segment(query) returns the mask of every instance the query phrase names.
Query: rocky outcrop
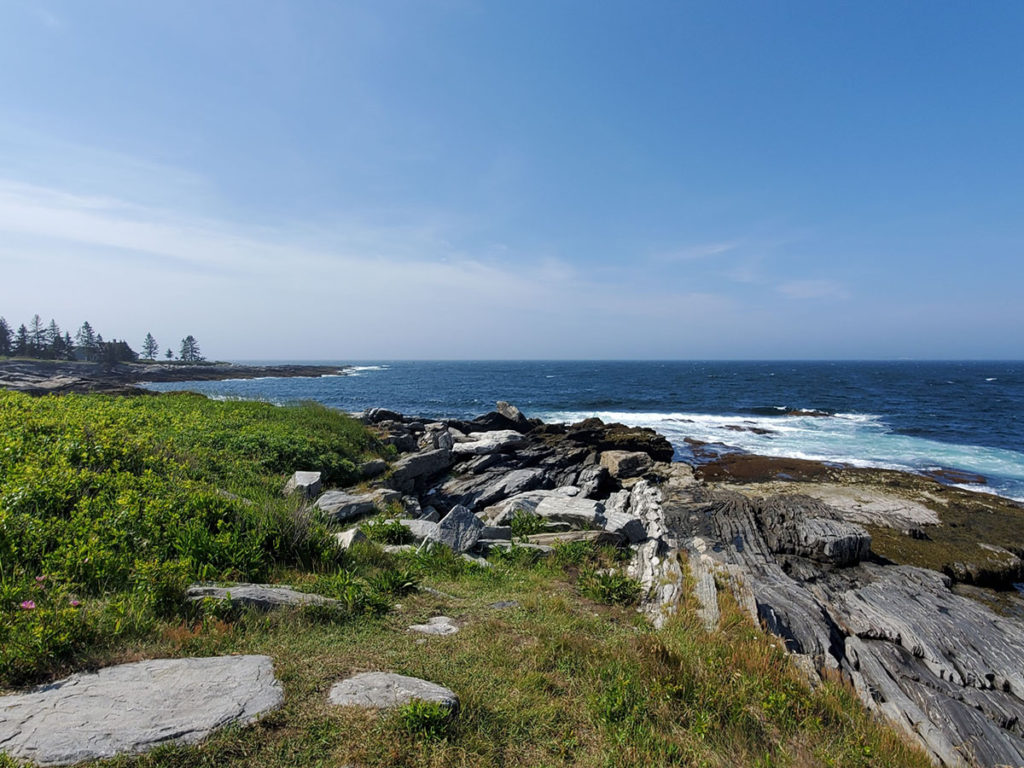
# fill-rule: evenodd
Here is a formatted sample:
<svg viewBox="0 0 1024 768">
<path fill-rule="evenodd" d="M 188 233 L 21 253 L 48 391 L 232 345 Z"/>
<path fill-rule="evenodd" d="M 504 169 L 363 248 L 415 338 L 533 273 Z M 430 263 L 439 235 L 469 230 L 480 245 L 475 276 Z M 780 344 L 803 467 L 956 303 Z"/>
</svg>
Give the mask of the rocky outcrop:
<svg viewBox="0 0 1024 768">
<path fill-rule="evenodd" d="M 951 592 L 949 579 L 934 571 L 876 561 L 870 554 L 869 539 L 863 530 L 841 520 L 841 513 L 805 496 L 753 499 L 733 493 L 701 490 L 671 525 L 674 534 L 685 544 L 694 580 L 701 584 L 706 619 L 715 617 L 717 592 L 710 574 L 729 584 L 754 618 L 783 640 L 788 650 L 807 660 L 809 668 L 837 670 L 852 682 L 869 708 L 877 709 L 918 739 L 940 765 L 1024 765 L 1024 733 L 1015 714 L 1024 710 L 1024 636 L 1018 623 L 995 615 L 986 606 Z"/>
<path fill-rule="evenodd" d="M 843 471 L 820 463 L 747 457 L 698 468 L 671 462 L 672 445 L 651 431 L 588 420 L 576 425 L 541 425 L 504 406 L 501 411 L 467 422 L 420 424 L 390 416 L 377 427 L 416 437 L 416 448 L 407 452 L 384 482 L 406 494 L 401 505 L 420 519 L 402 521 L 422 546 L 446 546 L 478 562 L 487 551 L 517 546 L 542 554 L 567 541 L 600 541 L 632 549 L 628 574 L 642 586 L 640 610 L 659 626 L 678 608 L 685 583 L 692 584 L 703 624 L 712 631 L 719 623 L 718 591 L 728 588 L 754 621 L 779 638 L 808 676 L 840 675 L 851 682 L 868 706 L 888 716 L 920 742 L 940 765 L 1024 765 L 1024 634 L 1018 622 L 995 615 L 988 607 L 951 591 L 951 579 L 935 570 L 899 566 L 874 554 L 875 537 L 910 526 L 926 541 L 943 534 L 936 514 L 928 507 L 884 489 L 850 489 L 842 484 Z M 983 557 L 964 561 L 963 576 L 953 562 L 943 567 L 959 580 L 978 582 L 991 561 L 1010 572 L 1021 557 L 1015 548 L 988 545 Z M 513 541 L 511 525 L 522 517 L 544 530 Z M 735 485 L 743 494 L 708 484 L 719 475 L 734 483 L 756 478 L 768 483 Z M 776 493 L 781 486 L 806 493 Z M 423 627 L 450 626 L 439 620 Z M 979 524 L 964 516 L 964 527 Z"/>
<path fill-rule="evenodd" d="M 23 392 L 34 395 L 96 392 L 111 394 L 150 394 L 148 390 L 133 385 L 149 382 L 199 381 L 206 380 L 247 379 L 271 376 L 278 377 L 316 377 L 344 375 L 348 367 L 292 365 L 268 366 L 253 366 L 214 362 L 193 364 L 173 362 L 147 362 L 110 364 L 95 362 L 73 362 L 17 359 L 13 360 L 0 360 L 0 388 Z"/>
<path fill-rule="evenodd" d="M 44 766 L 63 765 L 146 751 L 165 744 L 189 744 L 201 741 L 215 731 L 234 723 L 246 724 L 283 703 L 283 690 L 275 678 L 272 661 L 268 656 L 229 656 L 209 658 L 164 659 L 138 662 L 105 668 L 96 673 L 80 673 L 25 694 L 0 697 L 0 748 L 11 757 Z"/>
</svg>

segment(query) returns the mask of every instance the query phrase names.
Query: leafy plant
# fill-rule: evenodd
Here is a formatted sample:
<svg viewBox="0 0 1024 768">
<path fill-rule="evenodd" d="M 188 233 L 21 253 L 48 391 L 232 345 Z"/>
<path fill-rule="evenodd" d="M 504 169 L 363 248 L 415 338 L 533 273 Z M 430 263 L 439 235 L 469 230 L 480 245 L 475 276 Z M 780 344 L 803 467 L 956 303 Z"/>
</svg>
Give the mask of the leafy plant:
<svg viewBox="0 0 1024 768">
<path fill-rule="evenodd" d="M 436 702 L 415 699 L 398 708 L 396 714 L 406 731 L 414 735 L 421 735 L 433 740 L 443 739 L 448 733 L 454 719 L 452 710 Z"/>
<path fill-rule="evenodd" d="M 389 545 L 401 545 L 413 542 L 412 532 L 407 527 L 397 520 L 391 519 L 378 518 L 364 523 L 360 526 L 362 531 L 370 540 Z"/>
<path fill-rule="evenodd" d="M 516 510 L 510 522 L 512 536 L 518 539 L 527 536 L 542 532 L 546 530 L 547 524 L 544 519 L 520 509 Z"/>
<path fill-rule="evenodd" d="M 578 585 L 584 595 L 598 602 L 613 605 L 633 605 L 638 601 L 642 590 L 640 583 L 618 570 L 595 570 L 589 569 L 580 573 Z"/>
</svg>

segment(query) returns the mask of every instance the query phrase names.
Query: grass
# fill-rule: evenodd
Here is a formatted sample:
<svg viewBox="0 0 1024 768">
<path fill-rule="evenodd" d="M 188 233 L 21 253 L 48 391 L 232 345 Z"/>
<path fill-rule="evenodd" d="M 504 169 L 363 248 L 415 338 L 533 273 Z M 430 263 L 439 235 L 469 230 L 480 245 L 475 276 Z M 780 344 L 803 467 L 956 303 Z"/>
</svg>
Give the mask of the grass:
<svg viewBox="0 0 1024 768">
<path fill-rule="evenodd" d="M 866 713 L 851 690 L 836 680 L 809 690 L 779 644 L 762 632 L 725 596 L 720 631 L 708 635 L 689 602 L 667 626 L 657 631 L 617 597 L 622 583 L 591 591 L 592 574 L 620 572 L 622 563 L 615 550 L 580 544 L 562 546 L 546 559 L 521 546 L 494 556 L 485 569 L 442 549 L 389 555 L 375 541 L 359 544 L 343 555 L 327 549 L 308 559 L 293 545 L 267 548 L 252 520 L 277 510 L 294 522 L 297 510 L 276 494 L 291 467 L 272 469 L 268 447 L 290 435 L 301 446 L 337 438 L 337 458 L 352 461 L 375 447 L 360 427 L 315 408 L 274 409 L 253 404 L 215 403 L 185 396 L 115 400 L 93 397 L 32 400 L 0 395 L 5 455 L 44 461 L 40 484 L 67 451 L 65 444 L 90 423 L 98 449 L 112 454 L 90 470 L 108 478 L 92 487 L 102 496 L 108 482 L 130 490 L 145 475 L 150 452 L 177 457 L 171 470 L 148 466 L 156 478 L 139 493 L 175 524 L 151 529 L 145 502 L 92 506 L 88 492 L 37 505 L 34 514 L 46 547 L 15 537 L 15 559 L 5 559 L 0 570 L 13 587 L 2 602 L 7 684 L 45 678 L 76 669 L 144 658 L 254 653 L 271 655 L 286 694 L 284 707 L 249 727 L 224 729 L 199 746 L 169 747 L 100 763 L 106 768 L 385 766 L 429 767 L 452 766 L 927 766 L 928 759 Z M 220 550 L 193 550 L 185 557 L 171 543 L 195 518 L 244 549 L 254 546 L 256 571 L 270 579 L 340 599 L 341 608 L 254 612 L 214 603 L 184 606 L 180 586 L 203 571 L 240 578 L 248 573 L 220 559 Z M 370 669 L 417 676 L 452 688 L 462 700 L 457 717 L 418 704 L 382 714 L 329 706 L 326 693 L 334 682 Z M 127 571 L 121 560 L 129 551 L 48 521 L 81 517 L 80 507 L 119 518 L 135 544 Z M 47 497 L 25 479 L 30 468 L 5 461 L 0 488 L 2 524 L 28 525 L 32 510 L 8 501 L 10 488 Z M 109 575 L 91 582 L 54 553 L 77 544 L 88 557 L 102 557 Z M 38 653 L 10 652 L 11 620 L 39 632 L 60 626 L 67 636 L 39 639 Z M 406 628 L 440 614 L 454 617 L 462 629 L 456 636 L 421 638 Z M 316 518 L 300 518 L 278 543 L 324 535 Z M 233 461 L 234 437 L 245 431 L 257 449 L 243 460 Z M 209 491 L 183 510 L 174 489 L 180 484 Z M 116 458 L 136 451 L 136 471 L 112 468 Z M 26 594 L 38 598 L 35 610 L 16 607 Z M 219 496 L 218 488 L 252 500 L 253 505 Z M 134 526 L 156 533 L 144 547 Z M 498 601 L 515 601 L 516 608 L 494 609 Z"/>
</svg>

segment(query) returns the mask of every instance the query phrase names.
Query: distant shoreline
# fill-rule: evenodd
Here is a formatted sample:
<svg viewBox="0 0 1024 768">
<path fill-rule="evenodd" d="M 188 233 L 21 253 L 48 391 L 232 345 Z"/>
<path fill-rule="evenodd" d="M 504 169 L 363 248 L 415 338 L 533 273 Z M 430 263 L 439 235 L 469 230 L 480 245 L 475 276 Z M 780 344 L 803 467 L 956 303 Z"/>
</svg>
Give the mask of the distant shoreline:
<svg viewBox="0 0 1024 768">
<path fill-rule="evenodd" d="M 0 388 L 23 392 L 33 395 L 94 392 L 117 394 L 152 394 L 147 390 L 133 385 L 145 382 L 209 381 L 231 379 L 249 379 L 263 377 L 319 377 L 329 375 L 343 375 L 352 367 L 347 365 L 242 365 L 223 362 L 185 363 L 160 361 L 110 364 L 91 362 L 49 361 L 20 358 L 0 360 Z"/>
</svg>

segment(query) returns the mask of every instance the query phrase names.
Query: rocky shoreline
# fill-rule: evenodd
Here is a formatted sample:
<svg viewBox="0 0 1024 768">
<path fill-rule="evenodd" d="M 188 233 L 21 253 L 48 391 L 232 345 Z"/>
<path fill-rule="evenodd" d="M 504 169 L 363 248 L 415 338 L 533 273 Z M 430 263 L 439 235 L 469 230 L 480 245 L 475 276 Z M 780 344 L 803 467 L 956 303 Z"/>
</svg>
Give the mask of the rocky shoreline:
<svg viewBox="0 0 1024 768">
<path fill-rule="evenodd" d="M 589 420 L 573 425 L 544 424 L 527 418 L 505 402 L 496 411 L 470 421 L 427 422 L 378 408 L 360 417 L 400 453 L 391 466 L 375 461 L 364 467 L 364 481 L 358 488 L 321 490 L 314 476 L 297 477 L 289 490 L 306 493 L 324 516 L 341 526 L 400 504 L 415 547 L 441 544 L 480 562 L 491 549 L 523 545 L 542 554 L 556 541 L 603 540 L 632 550 L 628 573 L 642 585 L 641 610 L 658 626 L 674 612 L 689 583 L 695 592 L 707 631 L 716 631 L 720 600 L 726 592 L 769 632 L 779 637 L 812 683 L 836 675 L 851 683 L 867 707 L 880 713 L 920 743 L 940 766 L 1024 765 L 1024 604 L 1010 582 L 1020 576 L 1024 511 L 1018 504 L 945 486 L 932 479 L 895 473 L 823 466 L 804 481 L 779 471 L 760 476 L 756 482 L 672 462 L 672 445 L 654 431 Z M 510 526 L 518 517 L 540 520 L 545 530 L 514 543 Z M 927 555 L 949 567 L 920 567 L 931 545 L 943 555 Z M 1013 541 L 985 539 L 1000 531 L 1014 531 Z M 346 544 L 359 535 L 356 527 L 337 534 Z M 985 518 L 989 527 L 966 525 L 970 517 Z M 1005 597 L 1002 615 L 991 607 Z M 977 585 L 1004 587 L 1001 593 Z M 918 545 L 902 553 L 907 541 Z"/>
<path fill-rule="evenodd" d="M 149 362 L 109 364 L 101 363 L 11 359 L 0 361 L 0 387 L 33 395 L 77 393 L 132 394 L 150 394 L 149 390 L 134 385 L 145 382 L 174 382 L 237 379 L 250 379 L 264 377 L 317 377 L 329 375 L 345 375 L 346 366 L 293 365 L 253 366 L 228 363 L 203 363 Z"/>
</svg>

